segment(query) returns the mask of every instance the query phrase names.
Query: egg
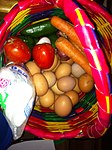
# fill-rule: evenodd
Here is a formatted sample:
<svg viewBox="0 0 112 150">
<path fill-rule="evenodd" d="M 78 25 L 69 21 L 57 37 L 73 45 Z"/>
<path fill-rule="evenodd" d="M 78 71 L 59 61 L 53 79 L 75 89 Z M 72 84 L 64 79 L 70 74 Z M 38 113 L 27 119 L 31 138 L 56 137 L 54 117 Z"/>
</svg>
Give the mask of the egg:
<svg viewBox="0 0 112 150">
<path fill-rule="evenodd" d="M 64 92 L 70 91 L 71 90 L 75 87 L 76 83 L 74 78 L 70 76 L 67 76 L 63 77 L 57 80 L 57 85 L 58 89 Z"/>
<path fill-rule="evenodd" d="M 79 87 L 79 83 L 78 78 L 75 78 L 76 84 L 73 90 L 74 90 L 78 93 L 82 92 L 81 91 L 81 89 Z"/>
<path fill-rule="evenodd" d="M 60 95 L 56 100 L 54 106 L 54 110 L 57 115 L 63 117 L 69 115 L 72 109 L 72 103 L 70 99 L 67 95 Z"/>
<path fill-rule="evenodd" d="M 57 86 L 57 81 L 51 88 L 55 94 L 59 95 L 64 93 L 64 92 L 60 90 Z"/>
<path fill-rule="evenodd" d="M 94 80 L 93 79 L 89 74 L 85 73 L 86 74 L 81 75 L 79 79 L 79 87 L 81 90 L 81 91 L 86 93 L 91 91 L 94 86 Z"/>
<path fill-rule="evenodd" d="M 54 59 L 54 61 L 51 67 L 47 69 L 44 69 L 44 71 L 51 71 L 57 66 L 58 62 L 58 58 L 57 54 L 55 54 Z"/>
<path fill-rule="evenodd" d="M 85 71 L 79 64 L 75 63 L 73 63 L 72 66 L 72 73 L 75 77 L 79 78 L 81 75 L 85 73 Z"/>
<path fill-rule="evenodd" d="M 53 86 L 54 85 L 56 81 L 56 77 L 54 73 L 51 71 L 46 71 L 44 72 L 43 73 L 43 74 L 47 80 L 49 87 Z"/>
<path fill-rule="evenodd" d="M 59 79 L 60 78 L 71 74 L 72 68 L 70 64 L 66 63 L 61 63 L 58 67 L 55 72 L 56 78 Z"/>
<path fill-rule="evenodd" d="M 50 110 L 54 110 L 54 104 L 52 104 L 49 108 Z"/>
<path fill-rule="evenodd" d="M 33 80 L 36 91 L 37 96 L 41 96 L 45 94 L 46 94 L 46 91 L 47 93 L 49 86 L 48 88 L 48 83 L 45 77 L 43 77 L 45 76 L 40 73 L 35 73 L 37 74 L 34 74 L 32 78 Z"/>
<path fill-rule="evenodd" d="M 55 94 L 54 93 L 55 98 L 54 102 L 49 108 L 50 110 L 54 110 L 54 104 L 59 95 Z"/>
<path fill-rule="evenodd" d="M 34 61 L 30 61 L 25 64 L 32 76 L 33 75 L 36 73 L 40 73 L 40 69 Z"/>
<path fill-rule="evenodd" d="M 72 90 L 65 93 L 65 95 L 66 95 L 71 99 L 73 106 L 77 104 L 79 101 L 79 96 L 77 92 Z"/>
<path fill-rule="evenodd" d="M 55 100 L 55 97 L 53 91 L 50 89 L 48 89 L 47 93 L 44 95 L 39 97 L 39 101 L 41 105 L 42 106 L 47 108 L 53 105 Z"/>
<path fill-rule="evenodd" d="M 52 70 L 52 72 L 55 72 L 58 67 L 59 66 L 61 62 L 60 59 L 58 59 L 57 64 Z"/>
</svg>

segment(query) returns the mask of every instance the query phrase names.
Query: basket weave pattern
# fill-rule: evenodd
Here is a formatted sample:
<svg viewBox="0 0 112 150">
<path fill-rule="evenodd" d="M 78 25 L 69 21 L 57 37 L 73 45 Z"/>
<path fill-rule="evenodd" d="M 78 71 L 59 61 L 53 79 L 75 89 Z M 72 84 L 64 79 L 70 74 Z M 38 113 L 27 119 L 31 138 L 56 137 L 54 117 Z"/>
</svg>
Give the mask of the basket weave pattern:
<svg viewBox="0 0 112 150">
<path fill-rule="evenodd" d="M 25 1 L 20 0 L 13 8 L 4 18 L 0 26 L 0 52 L 3 53 L 3 45 L 9 36 L 18 34 L 24 27 L 33 22 L 37 21 L 37 17 L 39 20 L 39 12 L 47 10 L 54 9 L 58 7 L 62 9 L 66 15 L 74 25 L 74 28 L 81 42 L 87 57 L 89 61 L 95 83 L 95 90 L 91 91 L 91 93 L 80 95 L 81 100 L 79 104 L 73 109 L 73 113 L 67 117 L 63 118 L 59 117 L 54 113 L 49 111 L 50 110 L 40 108 L 36 106 L 34 108 L 26 126 L 25 130 L 32 133 L 37 136 L 43 138 L 51 139 L 72 138 L 77 137 L 75 138 L 83 137 L 96 138 L 102 136 L 108 128 L 110 124 L 110 120 L 112 111 L 112 103 L 110 74 L 109 65 L 111 61 L 111 53 L 112 45 L 111 47 L 112 35 L 112 21 L 111 16 L 106 11 L 93 1 L 87 0 L 77 0 L 77 2 L 70 0 L 57 0 L 56 2 L 52 0 L 23 0 Z"/>
</svg>

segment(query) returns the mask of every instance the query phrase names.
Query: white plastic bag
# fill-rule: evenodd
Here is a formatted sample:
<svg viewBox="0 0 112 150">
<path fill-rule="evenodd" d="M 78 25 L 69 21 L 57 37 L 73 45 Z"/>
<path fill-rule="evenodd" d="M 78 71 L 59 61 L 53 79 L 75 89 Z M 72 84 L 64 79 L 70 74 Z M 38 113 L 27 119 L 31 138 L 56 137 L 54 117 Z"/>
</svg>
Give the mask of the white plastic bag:
<svg viewBox="0 0 112 150">
<path fill-rule="evenodd" d="M 33 108 L 35 97 L 35 89 L 32 81 L 27 71 L 21 67 L 16 65 L 10 65 L 0 69 L 0 104 L 3 110 L 5 116 L 12 130 L 14 139 L 18 139 L 22 134 L 30 114 Z"/>
</svg>

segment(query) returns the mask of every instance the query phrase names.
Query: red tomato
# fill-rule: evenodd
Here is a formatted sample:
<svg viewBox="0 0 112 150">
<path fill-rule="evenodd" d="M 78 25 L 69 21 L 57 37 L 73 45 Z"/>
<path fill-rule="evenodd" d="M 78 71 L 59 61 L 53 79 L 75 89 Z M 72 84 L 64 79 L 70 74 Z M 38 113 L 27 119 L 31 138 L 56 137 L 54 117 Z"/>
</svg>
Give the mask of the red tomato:
<svg viewBox="0 0 112 150">
<path fill-rule="evenodd" d="M 4 47 L 4 52 L 6 56 L 9 60 L 14 62 L 17 63 L 24 63 L 28 61 L 31 57 L 30 49 L 29 48 L 26 44 L 27 43 L 25 43 L 19 38 L 15 36 L 12 36 L 12 38 L 11 36 L 5 44 Z"/>
<path fill-rule="evenodd" d="M 54 49 L 51 45 L 47 43 L 42 43 L 44 44 L 38 44 L 34 46 L 32 54 L 33 54 L 33 58 L 35 62 L 39 67 L 43 69 L 47 69 L 51 67 L 53 63 L 54 59 Z"/>
</svg>

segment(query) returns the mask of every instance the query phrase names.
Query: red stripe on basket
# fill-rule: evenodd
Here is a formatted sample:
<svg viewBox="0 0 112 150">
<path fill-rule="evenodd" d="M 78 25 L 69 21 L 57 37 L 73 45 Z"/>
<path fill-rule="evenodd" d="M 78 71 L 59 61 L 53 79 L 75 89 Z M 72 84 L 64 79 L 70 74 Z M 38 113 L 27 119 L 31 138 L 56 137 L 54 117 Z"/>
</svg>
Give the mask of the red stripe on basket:
<svg viewBox="0 0 112 150">
<path fill-rule="evenodd" d="M 47 10 L 54 8 L 54 6 L 52 5 L 46 5 L 48 6 L 44 5 L 46 6 L 41 6 L 39 9 L 39 6 L 31 6 L 31 9 L 30 14 L 38 13 L 39 12 Z"/>
<path fill-rule="evenodd" d="M 47 124 L 45 121 L 36 117 L 30 116 L 28 122 L 28 123 L 32 123 L 33 125 L 33 123 L 39 125 L 46 126 Z"/>
<path fill-rule="evenodd" d="M 32 5 L 32 6 L 37 5 L 38 6 L 40 5 L 43 6 L 41 5 L 45 6 L 50 5 L 54 5 L 54 0 L 46 1 L 48 0 L 23 0 L 25 1 L 21 0 L 18 2 L 19 9 L 22 10 L 26 9 L 27 8 Z"/>
<path fill-rule="evenodd" d="M 107 112 L 103 112 L 101 109 L 99 112 L 100 113 L 97 119 L 96 120 L 95 119 L 93 123 L 89 125 L 84 127 L 83 130 L 84 135 L 87 137 L 92 138 L 92 137 L 95 138 L 93 137 L 97 138 L 102 136 L 107 129 L 108 127 L 109 129 L 110 122 L 109 124 L 111 117 L 111 115 L 106 113 Z M 103 118 L 101 118 L 102 115 Z M 99 117 L 100 115 L 100 119 Z"/>
<path fill-rule="evenodd" d="M 41 138 L 45 137 L 44 138 L 55 140 L 58 140 L 62 138 L 64 139 L 65 138 L 72 138 L 77 136 L 80 135 L 81 129 L 78 129 L 66 132 L 59 132 L 55 133 L 57 132 L 54 133 L 44 129 L 34 128 L 36 127 L 31 127 L 27 125 L 25 128 L 26 131 L 31 133 L 36 136 Z"/>
<path fill-rule="evenodd" d="M 10 25 L 12 21 L 13 19 L 14 21 L 14 19 L 17 14 L 19 10 L 18 11 L 18 7 L 13 7 L 15 8 L 11 10 L 4 18 L 4 22 L 0 27 L 0 41 L 1 41 L 4 35 L 7 31 L 7 30 Z"/>
</svg>

